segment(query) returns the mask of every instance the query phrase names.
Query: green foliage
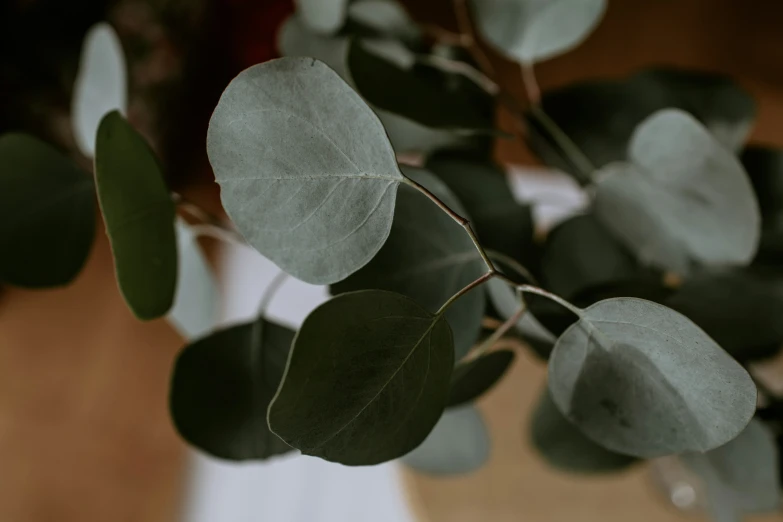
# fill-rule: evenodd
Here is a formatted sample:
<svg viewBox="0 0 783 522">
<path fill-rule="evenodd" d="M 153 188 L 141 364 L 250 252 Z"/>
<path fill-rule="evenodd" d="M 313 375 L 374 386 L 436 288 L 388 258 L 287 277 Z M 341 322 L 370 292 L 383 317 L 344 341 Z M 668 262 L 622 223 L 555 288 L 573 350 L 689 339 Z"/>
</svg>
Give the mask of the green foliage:
<svg viewBox="0 0 783 522">
<path fill-rule="evenodd" d="M 321 33 L 328 34 L 337 32 L 342 26 L 346 17 L 349 0 L 296 0 L 297 9 L 305 23 L 314 31 Z"/>
<path fill-rule="evenodd" d="M 748 373 L 700 329 L 682 315 L 661 305 L 635 298 L 619 298 L 602 301 L 584 310 L 582 317 L 559 338 L 549 361 L 549 389 L 558 408 L 592 440 L 615 452 L 647 458 L 691 451 L 706 451 L 719 447 L 737 436 L 745 427 L 755 412 L 756 389 Z"/>
<path fill-rule="evenodd" d="M 596 192 L 594 208 L 597 217 L 645 263 L 686 275 L 696 265 L 747 264 L 754 258 L 760 235 L 760 217 L 758 205 L 747 175 L 738 160 L 715 140 L 694 118 L 679 110 L 669 109 L 655 113 L 636 128 L 630 144 L 627 163 L 612 163 L 596 173 Z"/>
<path fill-rule="evenodd" d="M 82 269 L 92 246 L 95 229 L 95 187 L 90 177 L 52 147 L 34 137 L 21 134 L 12 133 L 0 136 L 0 253 L 0 282 L 31 288 L 59 286 L 70 283 Z"/>
<path fill-rule="evenodd" d="M 294 331 L 259 317 L 255 322 L 233 326 L 200 339 L 185 347 L 176 360 L 172 377 L 170 397 L 170 410 L 175 426 L 185 440 L 210 454 L 223 459 L 240 460 L 264 459 L 290 451 L 290 447 L 270 431 L 266 419 L 267 409 L 281 381 Z"/>
<path fill-rule="evenodd" d="M 249 68 L 234 79 L 224 92 L 210 121 L 207 148 L 226 211 L 250 244 L 289 273 L 309 283 L 326 284 L 340 281 L 369 262 L 385 243 L 391 228 L 398 183 L 403 180 L 392 149 L 378 119 L 351 88 L 323 63 L 313 59 L 291 58 L 277 60 Z M 295 81 L 298 89 L 290 88 Z"/>
<path fill-rule="evenodd" d="M 485 268 L 472 242 L 461 227 L 417 190 L 404 185 L 399 191 L 392 230 L 384 246 L 366 266 L 345 280 L 332 286 L 332 292 L 336 294 L 364 289 L 383 289 L 408 296 L 434 313 L 452 296 L 484 273 Z M 485 293 L 482 287 L 467 294 L 444 313 L 454 335 L 455 356 L 458 361 L 470 350 L 479 335 L 485 307 Z M 404 167 L 405 175 L 428 188 L 452 209 L 463 214 L 460 204 L 444 184 L 427 171 Z"/>
<path fill-rule="evenodd" d="M 409 298 L 387 291 L 367 290 L 337 296 L 312 312 L 305 321 L 295 339 L 283 381 L 269 408 L 268 419 L 271 429 L 286 442 L 306 454 L 349 465 L 366 465 L 379 463 L 405 455 L 423 442 L 440 417 L 446 405 L 454 359 L 453 339 L 448 324 L 441 316 L 431 314 Z"/>
<path fill-rule="evenodd" d="M 761 238 L 756 260 L 757 263 L 778 267 L 783 259 L 783 150 L 751 146 L 742 151 L 741 160 L 751 179 L 759 204 L 762 222 Z"/>
<path fill-rule="evenodd" d="M 410 18 L 403 6 L 395 0 L 356 0 L 348 6 L 348 15 L 349 19 L 373 30 L 382 36 L 389 37 L 412 43 L 417 42 L 421 37 L 421 31 L 414 21 Z"/>
<path fill-rule="evenodd" d="M 95 177 L 99 202 L 111 244 L 118 284 L 129 307 L 139 319 L 148 320 L 164 316 L 173 304 L 177 280 L 177 246 L 174 226 L 175 208 L 156 158 L 144 139 L 117 111 L 106 114 L 99 127 L 96 140 Z"/>
<path fill-rule="evenodd" d="M 449 408 L 460 406 L 473 401 L 491 389 L 504 375 L 514 360 L 514 352 L 509 350 L 498 350 L 468 361 L 461 362 L 455 368 L 451 378 L 450 392 L 448 403 Z"/>
</svg>

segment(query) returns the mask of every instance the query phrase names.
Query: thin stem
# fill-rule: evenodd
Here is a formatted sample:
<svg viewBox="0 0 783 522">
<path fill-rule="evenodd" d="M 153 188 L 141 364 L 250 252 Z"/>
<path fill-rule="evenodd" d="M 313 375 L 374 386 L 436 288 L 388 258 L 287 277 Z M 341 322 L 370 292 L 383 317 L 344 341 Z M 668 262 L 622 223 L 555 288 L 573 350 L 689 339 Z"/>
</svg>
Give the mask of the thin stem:
<svg viewBox="0 0 783 522">
<path fill-rule="evenodd" d="M 566 300 L 550 292 L 535 286 L 524 284 L 521 285 L 504 275 L 496 272 L 493 276 L 503 281 L 516 290 L 523 293 L 529 293 L 539 295 L 559 304 L 580 318 L 583 316 L 583 311 Z"/>
<path fill-rule="evenodd" d="M 485 249 L 486 252 L 490 259 L 503 263 L 515 271 L 519 275 L 534 284 L 538 284 L 537 280 L 529 270 L 524 266 L 511 257 L 500 252 L 489 249 Z"/>
<path fill-rule="evenodd" d="M 516 324 L 527 311 L 527 305 L 523 302 L 517 311 L 496 329 L 491 336 L 486 339 L 481 345 L 472 352 L 471 358 L 475 359 L 483 355 L 513 327 L 516 325 Z"/>
<path fill-rule="evenodd" d="M 466 286 L 446 301 L 435 314 L 437 316 L 442 316 L 451 305 L 461 297 L 473 289 L 479 286 L 492 278 L 495 274 L 495 272 L 488 272 Z"/>
<path fill-rule="evenodd" d="M 245 239 L 237 232 L 228 226 L 217 216 L 207 211 L 200 206 L 175 192 L 171 192 L 172 199 L 177 206 L 184 212 L 201 222 L 201 223 L 192 227 L 194 231 L 197 235 L 209 236 L 227 242 L 242 244 L 246 244 Z"/>
<path fill-rule="evenodd" d="M 265 316 L 269 306 L 277 292 L 288 277 L 287 273 L 281 271 L 272 279 L 266 288 L 260 302 L 258 309 L 257 315 L 260 319 Z"/>
<path fill-rule="evenodd" d="M 435 55 L 419 55 L 416 59 L 419 63 L 433 66 L 445 71 L 459 74 L 470 80 L 489 94 L 498 96 L 500 89 L 499 85 L 493 80 L 481 71 L 467 63 Z"/>
<path fill-rule="evenodd" d="M 460 34 L 469 37 L 469 44 L 466 46 L 471 53 L 481 69 L 489 76 L 494 77 L 496 74 L 494 67 L 486 54 L 483 50 L 477 43 L 472 30 L 472 23 L 470 13 L 467 5 L 466 0 L 453 0 L 453 8 L 457 21 Z"/>
<path fill-rule="evenodd" d="M 485 251 L 471 227 L 469 221 L 455 212 L 425 187 L 410 178 L 404 177 L 403 181 L 419 191 L 426 196 L 440 208 L 464 229 L 474 244 L 478 252 L 488 269 L 490 276 L 496 272 L 495 268 L 489 257 Z"/>
<path fill-rule="evenodd" d="M 531 105 L 540 105 L 541 99 L 541 92 L 536 78 L 533 64 L 526 63 L 521 65 L 521 70 L 523 83 L 528 100 Z"/>
<path fill-rule="evenodd" d="M 439 26 L 431 24 L 421 24 L 420 27 L 424 33 L 439 42 L 448 45 L 466 48 L 470 46 L 472 39 L 470 35 L 466 35 L 462 33 L 456 33 Z"/>
<path fill-rule="evenodd" d="M 205 236 L 214 238 L 225 242 L 244 246 L 248 246 L 248 244 L 240 234 L 233 230 L 229 229 L 209 223 L 204 223 L 195 225 L 190 228 L 196 236 Z"/>
</svg>

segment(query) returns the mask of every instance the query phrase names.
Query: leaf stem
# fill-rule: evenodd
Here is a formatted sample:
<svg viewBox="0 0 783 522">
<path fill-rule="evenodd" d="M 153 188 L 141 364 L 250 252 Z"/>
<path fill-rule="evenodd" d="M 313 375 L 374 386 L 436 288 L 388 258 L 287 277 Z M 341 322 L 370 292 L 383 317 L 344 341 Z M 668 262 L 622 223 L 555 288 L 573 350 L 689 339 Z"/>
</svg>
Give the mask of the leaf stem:
<svg viewBox="0 0 783 522">
<path fill-rule="evenodd" d="M 504 275 L 496 272 L 493 277 L 500 279 L 507 283 L 510 286 L 520 292 L 534 294 L 544 297 L 562 306 L 580 318 L 583 317 L 583 310 L 577 307 L 571 303 L 555 294 L 541 288 L 532 285 L 524 284 L 518 284 L 511 279 Z"/>
<path fill-rule="evenodd" d="M 493 332 L 491 336 L 484 340 L 484 342 L 471 353 L 471 359 L 475 359 L 482 356 L 516 324 L 527 311 L 527 305 L 523 301 L 518 310 L 503 323 Z"/>
<path fill-rule="evenodd" d="M 202 223 L 200 224 L 194 225 L 190 228 L 196 236 L 207 236 L 229 243 L 236 244 L 242 246 L 248 246 L 248 244 L 240 234 L 230 229 L 209 223 Z"/>
<path fill-rule="evenodd" d="M 212 237 L 223 241 L 245 245 L 247 244 L 244 238 L 236 231 L 228 226 L 217 216 L 211 213 L 192 201 L 173 191 L 171 195 L 173 201 L 182 211 L 201 222 L 201 223 L 192 227 L 194 234 Z"/>
<path fill-rule="evenodd" d="M 539 284 L 537 280 L 529 270 L 524 266 L 511 257 L 497 251 L 489 249 L 485 249 L 486 252 L 490 259 L 503 263 L 515 271 L 520 276 L 537 285 Z"/>
<path fill-rule="evenodd" d="M 258 309 L 257 316 L 261 318 L 265 317 L 268 308 L 277 292 L 288 277 L 287 273 L 280 271 L 269 283 L 264 291 Z"/>
<path fill-rule="evenodd" d="M 453 9 L 458 24 L 459 34 L 465 38 L 467 44 L 466 46 L 473 56 L 479 66 L 488 76 L 492 77 L 496 76 L 495 70 L 490 60 L 484 51 L 477 43 L 472 30 L 472 23 L 470 13 L 467 5 L 466 0 L 453 0 Z"/>
<path fill-rule="evenodd" d="M 489 271 L 474 281 L 467 285 L 447 300 L 434 315 L 438 316 L 442 316 L 451 305 L 464 295 L 473 289 L 481 285 L 496 275 L 494 271 Z"/>
</svg>

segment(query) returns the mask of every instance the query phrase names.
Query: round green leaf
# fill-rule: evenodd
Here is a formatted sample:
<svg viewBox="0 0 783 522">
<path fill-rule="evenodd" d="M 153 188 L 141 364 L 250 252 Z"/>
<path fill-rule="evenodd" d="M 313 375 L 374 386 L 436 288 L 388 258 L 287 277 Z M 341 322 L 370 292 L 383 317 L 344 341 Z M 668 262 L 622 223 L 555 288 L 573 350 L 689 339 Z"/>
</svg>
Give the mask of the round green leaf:
<svg viewBox="0 0 783 522">
<path fill-rule="evenodd" d="M 599 23 L 607 6 L 606 0 L 470 0 L 478 29 L 484 38 L 509 57 L 522 63 L 532 63 L 549 59 L 569 51 L 581 44 Z"/>
<path fill-rule="evenodd" d="M 667 109 L 658 112 L 643 122 L 634 132 L 629 149 L 629 163 L 614 163 L 598 172 L 594 205 L 595 215 L 644 263 L 683 274 L 688 273 L 694 263 L 712 265 L 746 264 L 753 258 L 760 238 L 760 218 L 758 205 L 747 175 L 735 156 L 721 145 L 691 116 L 679 110 Z"/>
<path fill-rule="evenodd" d="M 395 459 L 411 451 L 425 439 L 441 416 L 447 400 L 454 355 L 451 332 L 445 319 L 433 315 L 407 297 L 386 291 L 370 290 L 339 295 L 321 306 L 308 316 L 295 339 L 282 384 L 268 410 L 269 427 L 287 443 L 306 454 L 349 465 L 371 465 Z"/>
<path fill-rule="evenodd" d="M 0 281 L 13 285 L 35 288 L 58 286 L 70 283 L 82 269 L 92 246 L 95 230 L 95 190 L 93 180 L 72 162 L 43 141 L 28 135 L 12 133 L 0 136 L 0 253 Z"/>
<path fill-rule="evenodd" d="M 207 140 L 207 148 L 226 211 L 251 245 L 291 275 L 312 284 L 327 284 L 340 281 L 369 262 L 383 245 L 391 229 L 398 183 L 403 179 L 382 124 L 361 98 L 326 65 L 314 59 L 284 58 L 251 67 L 235 78 L 223 93 L 210 122 Z"/>
<path fill-rule="evenodd" d="M 342 26 L 345 20 L 347 8 L 348 0 L 296 0 L 297 11 L 309 28 L 316 32 L 327 34 L 337 32 Z"/>
<path fill-rule="evenodd" d="M 514 358 L 514 352 L 509 350 L 498 350 L 469 361 L 459 363 L 455 368 L 451 378 L 451 384 L 448 404 L 449 408 L 462 405 L 473 401 L 488 391 L 499 382 L 513 362 Z"/>
<path fill-rule="evenodd" d="M 485 248 L 500 252 L 524 264 L 533 259 L 535 247 L 533 243 L 534 226 L 531 207 L 517 202 L 512 192 L 505 173 L 499 166 L 491 162 L 468 158 L 452 152 L 444 151 L 428 156 L 425 167 L 439 177 L 452 191 L 463 204 L 471 220 L 471 224 Z"/>
<path fill-rule="evenodd" d="M 145 139 L 115 110 L 104 117 L 98 129 L 95 162 L 95 174 L 98 196 L 112 250 L 119 287 L 129 307 L 139 319 L 148 320 L 164 316 L 173 304 L 177 280 L 177 246 L 174 226 L 175 208 L 156 158 Z"/>
<path fill-rule="evenodd" d="M 386 244 L 366 266 L 343 281 L 332 286 L 332 291 L 336 294 L 365 289 L 382 289 L 406 295 L 432 312 L 436 312 L 446 301 L 460 290 L 483 275 L 486 269 L 474 245 L 464 229 L 416 189 L 406 185 L 400 188 L 395 209 L 394 223 Z M 457 361 L 466 355 L 479 336 L 485 307 L 485 294 L 483 288 L 479 287 L 466 294 L 449 307 L 445 314 L 453 333 Z M 446 186 L 430 173 L 421 169 L 404 168 L 405 174 L 431 191 L 456 212 L 464 214 L 463 208 Z"/>
<path fill-rule="evenodd" d="M 630 140 L 635 128 L 643 121 L 657 111 L 668 108 L 677 108 L 689 113 L 703 124 L 720 143 L 732 150 L 737 150 L 744 145 L 754 122 L 756 110 L 754 99 L 731 78 L 720 74 L 675 69 L 657 68 L 643 71 L 619 80 L 592 81 L 572 84 L 559 89 L 547 90 L 542 96 L 542 107 L 547 114 L 596 166 L 600 167 L 612 162 L 625 160 Z M 576 168 L 551 141 L 546 131 L 538 122 L 535 114 L 529 113 L 527 117 L 530 131 L 529 136 L 531 147 L 548 164 L 575 175 L 579 174 Z"/>
<path fill-rule="evenodd" d="M 728 511 L 737 515 L 748 513 L 773 512 L 779 510 L 781 501 L 780 491 L 778 452 L 773 433 L 760 421 L 753 419 L 743 431 L 734 439 L 722 446 L 706 453 L 695 453 L 682 455 L 684 462 L 701 476 L 706 486 L 708 503 L 712 504 L 712 510 Z"/>
<path fill-rule="evenodd" d="M 618 298 L 602 301 L 585 309 L 582 317 L 559 338 L 549 362 L 549 388 L 560 411 L 593 441 L 615 452 L 641 457 L 653 457 L 689 451 L 708 451 L 724 444 L 739 434 L 754 415 L 756 404 L 756 389 L 748 373 L 705 333 L 684 316 L 664 306 L 635 298 Z"/>
<path fill-rule="evenodd" d="M 352 20 L 381 34 L 408 42 L 417 42 L 421 36 L 421 32 L 415 22 L 411 19 L 403 6 L 396 0 L 362 0 L 352 2 L 348 8 L 348 17 Z"/>
<path fill-rule="evenodd" d="M 531 442 L 540 455 L 554 468 L 573 473 L 605 473 L 623 470 L 637 462 L 636 458 L 612 452 L 597 444 L 587 437 L 574 425 L 565 418 L 555 405 L 548 390 L 544 389 L 530 422 Z"/>
<path fill-rule="evenodd" d="M 293 331 L 263 319 L 254 322 L 235 326 L 216 332 L 189 345 L 180 353 L 176 361 L 171 382 L 170 409 L 175 426 L 184 439 L 196 447 L 216 457 L 232 460 L 248 460 L 265 459 L 292 449 L 270 431 L 266 419 L 267 408 L 281 381 L 287 357 L 294 335 Z"/>
<path fill-rule="evenodd" d="M 470 473 L 482 467 L 489 460 L 491 440 L 487 428 L 479 411 L 474 406 L 463 406 L 463 407 L 446 411 L 422 444 L 400 459 L 404 464 L 420 472 L 433 475 L 450 475 Z"/>
</svg>

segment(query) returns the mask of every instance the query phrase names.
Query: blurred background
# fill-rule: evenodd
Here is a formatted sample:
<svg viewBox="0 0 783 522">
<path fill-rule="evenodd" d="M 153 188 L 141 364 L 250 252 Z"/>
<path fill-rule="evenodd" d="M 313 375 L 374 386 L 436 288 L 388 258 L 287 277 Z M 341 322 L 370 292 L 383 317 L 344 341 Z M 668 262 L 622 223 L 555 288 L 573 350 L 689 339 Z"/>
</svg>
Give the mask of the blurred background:
<svg viewBox="0 0 783 522">
<path fill-rule="evenodd" d="M 375 468 L 353 469 L 291 456 L 268 464 L 229 465 L 195 454 L 176 435 L 166 410 L 171 363 L 184 342 L 165 320 L 141 324 L 130 314 L 116 287 L 109 248 L 102 227 L 87 266 L 75 284 L 61 290 L 35 291 L 0 288 L 0 522 L 154 522 L 189 521 L 355 522 L 472 521 L 673 521 L 695 517 L 672 506 L 688 490 L 676 490 L 679 471 L 663 462 L 607 478 L 577 477 L 550 470 L 530 449 L 524 424 L 545 376 L 545 365 L 522 351 L 508 378 L 480 401 L 495 444 L 489 466 L 464 478 L 439 479 L 418 475 L 391 464 Z M 164 162 L 171 188 L 218 214 L 219 199 L 204 147 L 208 119 L 224 86 L 243 68 L 276 57 L 275 31 L 294 8 L 290 0 L 88 0 L 70 3 L 59 0 L 0 0 L 0 132 L 14 130 L 35 133 L 89 166 L 89 160 L 79 155 L 69 121 L 71 93 L 85 31 L 95 23 L 107 19 L 119 33 L 129 65 L 130 95 L 129 118 L 153 144 Z M 670 65 L 729 74 L 754 95 L 759 110 L 751 141 L 782 147 L 783 139 L 783 4 L 773 0 L 611 0 L 606 17 L 584 45 L 537 68 L 543 91 L 584 79 L 621 77 L 647 66 Z M 252 316 L 259 296 L 277 269 L 250 250 L 206 243 L 220 277 L 222 297 L 221 323 Z M 290 280 L 269 312 L 294 327 L 326 296 L 324 290 Z M 457 26 L 447 0 L 406 0 L 411 15 L 424 23 L 453 30 Z M 518 141 L 503 140 L 496 145 L 496 157 L 520 174 L 535 172 L 536 158 Z M 502 84 L 523 99 L 517 67 L 492 54 Z M 568 195 L 563 205 L 579 205 L 579 197 L 559 178 L 538 175 L 536 191 L 556 190 Z"/>
</svg>

